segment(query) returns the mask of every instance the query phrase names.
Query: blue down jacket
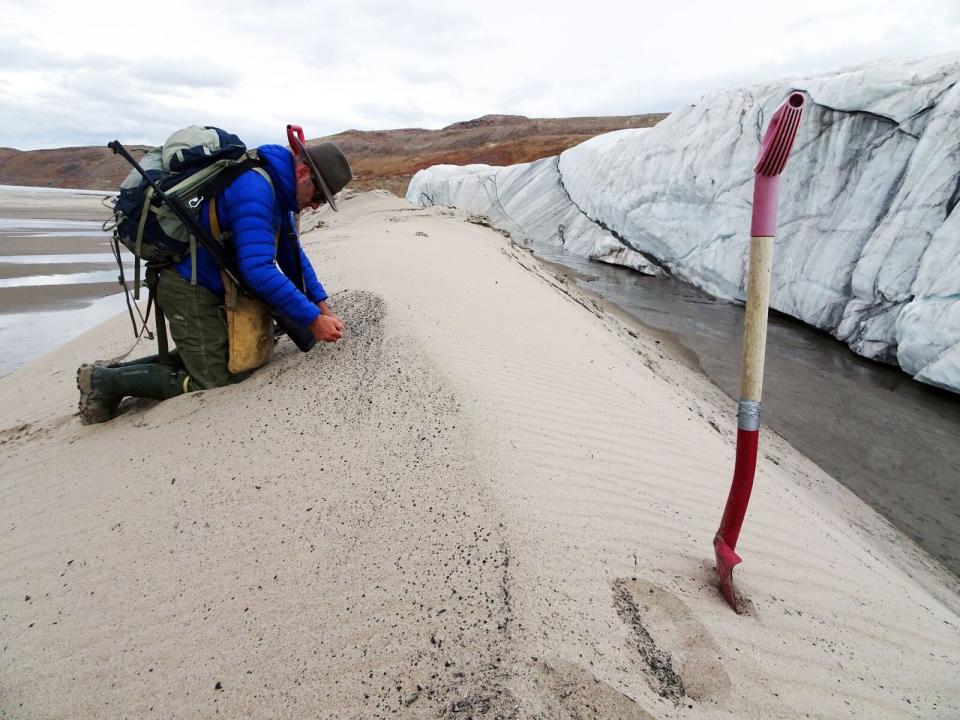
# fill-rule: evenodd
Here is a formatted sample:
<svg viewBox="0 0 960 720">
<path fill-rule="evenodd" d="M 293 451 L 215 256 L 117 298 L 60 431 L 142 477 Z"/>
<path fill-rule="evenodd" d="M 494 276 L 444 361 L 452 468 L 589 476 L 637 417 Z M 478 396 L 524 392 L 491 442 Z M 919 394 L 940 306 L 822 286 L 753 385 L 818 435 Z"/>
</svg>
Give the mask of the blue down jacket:
<svg viewBox="0 0 960 720">
<path fill-rule="evenodd" d="M 272 187 L 262 175 L 252 170 L 244 172 L 219 195 L 216 202 L 218 219 L 222 230 L 232 232 L 226 244 L 235 255 L 240 272 L 260 299 L 302 325 L 308 325 L 320 314 L 316 303 L 327 299 L 327 294 L 302 249 L 291 225 L 291 212 L 297 211 L 293 157 L 288 148 L 278 145 L 267 145 L 257 148 L 272 182 Z M 218 266 L 206 250 L 197 246 L 197 283 L 221 297 L 224 289 Z M 295 252 L 300 255 L 306 296 L 289 279 L 296 277 L 297 267 Z M 191 260 L 189 255 L 174 267 L 182 277 L 191 280 Z M 199 215 L 204 226 L 209 229 L 209 202 L 203 202 Z M 278 230 L 280 234 L 279 244 L 275 241 Z"/>
</svg>

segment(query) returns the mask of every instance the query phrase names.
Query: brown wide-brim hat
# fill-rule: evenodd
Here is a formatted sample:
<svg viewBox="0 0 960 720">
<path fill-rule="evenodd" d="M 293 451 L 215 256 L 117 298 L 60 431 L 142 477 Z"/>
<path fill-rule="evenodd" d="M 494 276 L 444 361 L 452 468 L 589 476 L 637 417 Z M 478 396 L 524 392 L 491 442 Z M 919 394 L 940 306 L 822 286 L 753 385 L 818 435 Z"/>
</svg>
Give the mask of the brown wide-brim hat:
<svg viewBox="0 0 960 720">
<path fill-rule="evenodd" d="M 353 177 L 352 170 L 346 157 L 335 143 L 327 141 L 305 147 L 300 143 L 298 139 L 294 138 L 294 152 L 305 161 L 309 168 L 315 184 L 321 191 L 326 201 L 334 211 L 339 211 L 333 197 L 346 186 Z"/>
</svg>

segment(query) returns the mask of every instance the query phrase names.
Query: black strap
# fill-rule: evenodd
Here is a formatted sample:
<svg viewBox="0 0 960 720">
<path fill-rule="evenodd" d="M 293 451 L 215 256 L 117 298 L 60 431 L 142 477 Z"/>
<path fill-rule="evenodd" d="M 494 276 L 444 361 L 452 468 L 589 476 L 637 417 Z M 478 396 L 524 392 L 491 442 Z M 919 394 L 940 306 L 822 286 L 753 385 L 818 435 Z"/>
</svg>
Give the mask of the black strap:
<svg viewBox="0 0 960 720">
<path fill-rule="evenodd" d="M 157 298 L 157 290 L 160 268 L 148 265 L 146 275 L 148 290 L 148 315 L 151 304 L 155 305 L 156 309 L 155 314 L 156 333 L 158 346 L 159 362 L 164 365 L 169 364 L 169 348 L 165 318 L 162 308 Z"/>
<path fill-rule="evenodd" d="M 207 200 L 217 196 L 231 184 L 243 173 L 257 167 L 265 167 L 265 162 L 259 158 L 248 158 L 233 166 L 226 168 L 215 176 L 207 183 L 201 186 L 197 191 L 197 195 L 203 195 Z"/>
<path fill-rule="evenodd" d="M 148 301 L 145 315 L 141 313 L 138 305 L 130 300 L 130 289 L 127 284 L 120 249 L 120 241 L 118 235 L 114 232 L 112 248 L 118 265 L 119 274 L 118 281 L 123 288 L 126 304 L 133 328 L 134 335 L 138 341 L 142 335 L 146 334 L 148 339 L 153 339 L 153 335 L 149 331 L 147 324 L 150 315 L 152 303 L 152 295 Z M 134 308 L 141 319 L 141 328 L 138 330 L 136 321 L 134 317 Z"/>
<path fill-rule="evenodd" d="M 166 327 L 165 315 L 160 304 L 156 302 L 156 309 L 155 316 L 156 320 L 159 363 L 165 365 L 170 365 L 169 358 L 169 348 Z M 150 297 L 154 298 L 156 292 L 151 290 Z"/>
</svg>

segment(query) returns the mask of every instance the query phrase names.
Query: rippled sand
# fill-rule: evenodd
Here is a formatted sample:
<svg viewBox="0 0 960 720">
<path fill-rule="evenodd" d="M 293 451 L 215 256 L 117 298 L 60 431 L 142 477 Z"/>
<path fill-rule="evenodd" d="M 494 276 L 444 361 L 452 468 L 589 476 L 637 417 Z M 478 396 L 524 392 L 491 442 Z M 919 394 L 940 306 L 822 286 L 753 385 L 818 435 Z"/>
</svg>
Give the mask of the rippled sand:
<svg viewBox="0 0 960 720">
<path fill-rule="evenodd" d="M 270 364 L 239 385 L 154 403 L 132 402 L 107 425 L 79 425 L 73 371 L 78 363 L 126 350 L 126 318 L 117 317 L 0 381 L 0 544 L 1 715 L 35 717 L 440 717 L 595 718 L 950 717 L 960 714 L 960 593 L 954 579 L 855 497 L 773 433 L 764 432 L 754 497 L 738 548 L 745 561 L 735 572 L 746 613 L 735 616 L 716 590 L 711 545 L 734 466 L 734 424 L 726 397 L 641 330 L 629 327 L 508 240 L 443 208 L 417 209 L 396 198 L 370 193 L 343 199 L 340 212 L 307 219 L 305 245 L 348 328 L 343 340 L 302 355 L 285 339 Z"/>
</svg>

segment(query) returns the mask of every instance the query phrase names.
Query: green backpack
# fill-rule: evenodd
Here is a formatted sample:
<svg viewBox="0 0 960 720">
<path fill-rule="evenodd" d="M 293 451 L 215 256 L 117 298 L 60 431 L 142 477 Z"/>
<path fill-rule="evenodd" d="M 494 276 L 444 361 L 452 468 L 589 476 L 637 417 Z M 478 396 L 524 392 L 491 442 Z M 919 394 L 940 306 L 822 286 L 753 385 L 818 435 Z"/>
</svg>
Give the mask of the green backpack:
<svg viewBox="0 0 960 720">
<path fill-rule="evenodd" d="M 179 200 L 197 215 L 203 201 L 213 199 L 242 173 L 251 169 L 260 173 L 270 182 L 269 176 L 255 150 L 249 150 L 237 136 L 210 126 L 191 126 L 174 132 L 161 146 L 151 149 L 139 162 L 148 177 L 155 182 L 166 195 Z M 119 245 L 126 247 L 135 257 L 134 298 L 139 298 L 141 260 L 151 266 L 162 266 L 178 262 L 189 254 L 195 260 L 196 238 L 171 208 L 155 197 L 153 188 L 137 169 L 133 169 L 123 182 L 113 208 L 113 216 L 104 226 L 104 230 L 113 231 L 116 252 L 119 260 Z"/>
</svg>

